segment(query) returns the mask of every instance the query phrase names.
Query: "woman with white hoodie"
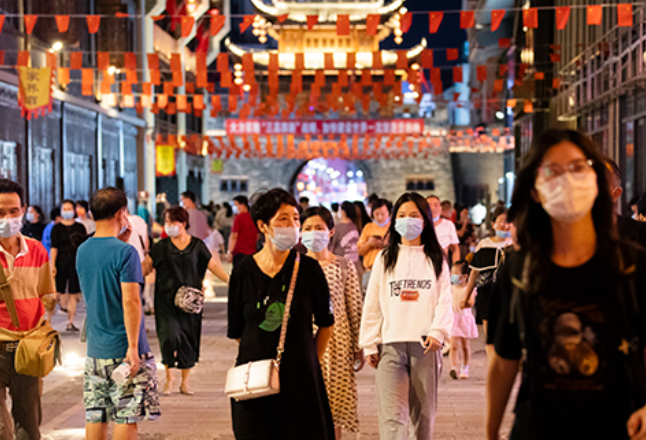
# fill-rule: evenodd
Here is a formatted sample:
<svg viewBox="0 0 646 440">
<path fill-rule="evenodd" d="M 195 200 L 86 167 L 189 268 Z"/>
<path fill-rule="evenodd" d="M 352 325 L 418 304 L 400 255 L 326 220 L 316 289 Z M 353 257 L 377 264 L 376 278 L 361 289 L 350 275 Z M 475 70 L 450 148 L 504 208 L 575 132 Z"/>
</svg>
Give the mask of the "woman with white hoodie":
<svg viewBox="0 0 646 440">
<path fill-rule="evenodd" d="M 377 369 L 376 380 L 379 411 L 380 440 L 407 440 L 409 430 L 415 440 L 431 440 L 437 404 L 437 392 L 442 366 L 442 348 L 452 327 L 453 319 L 450 273 L 445 256 L 437 240 L 428 203 L 418 193 L 405 193 L 395 204 L 386 247 L 376 257 L 366 295 L 360 333 L 360 343 L 371 366 Z M 409 419 L 413 427 L 408 429 Z"/>
</svg>

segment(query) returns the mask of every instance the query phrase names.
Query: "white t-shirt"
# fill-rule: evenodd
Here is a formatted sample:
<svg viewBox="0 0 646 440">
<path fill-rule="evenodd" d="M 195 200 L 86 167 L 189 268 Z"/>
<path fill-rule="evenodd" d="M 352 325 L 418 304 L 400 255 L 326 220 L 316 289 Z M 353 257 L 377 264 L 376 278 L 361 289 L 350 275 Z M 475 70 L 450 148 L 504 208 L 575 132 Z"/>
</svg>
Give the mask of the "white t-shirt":
<svg viewBox="0 0 646 440">
<path fill-rule="evenodd" d="M 442 219 L 441 223 L 435 226 L 436 235 L 438 240 L 441 247 L 445 250 L 452 244 L 460 244 L 455 225 L 450 220 Z"/>
<path fill-rule="evenodd" d="M 141 263 L 145 258 L 145 250 L 141 243 L 148 248 L 148 226 L 146 222 L 140 217 L 136 215 L 128 215 L 128 219 L 131 224 L 132 228 L 132 232 L 128 241 L 128 243 L 134 247 L 137 251 L 139 255 Z"/>
</svg>

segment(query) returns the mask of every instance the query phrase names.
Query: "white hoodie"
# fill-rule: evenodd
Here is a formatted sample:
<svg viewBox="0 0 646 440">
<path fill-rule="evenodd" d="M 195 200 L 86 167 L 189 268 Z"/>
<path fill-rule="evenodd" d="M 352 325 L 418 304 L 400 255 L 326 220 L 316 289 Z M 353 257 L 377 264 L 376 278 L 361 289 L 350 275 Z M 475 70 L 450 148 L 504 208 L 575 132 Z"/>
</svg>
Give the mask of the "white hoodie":
<svg viewBox="0 0 646 440">
<path fill-rule="evenodd" d="M 401 245 L 396 265 L 393 271 L 385 272 L 381 251 L 374 262 L 363 309 L 359 343 L 367 355 L 378 353 L 377 345 L 398 342 L 419 342 L 423 335 L 431 336 L 441 342 L 448 338 L 452 327 L 454 314 L 451 305 L 452 299 L 449 268 L 445 261 L 440 278 L 437 279 L 431 260 L 425 255 L 423 246 L 407 246 Z"/>
</svg>

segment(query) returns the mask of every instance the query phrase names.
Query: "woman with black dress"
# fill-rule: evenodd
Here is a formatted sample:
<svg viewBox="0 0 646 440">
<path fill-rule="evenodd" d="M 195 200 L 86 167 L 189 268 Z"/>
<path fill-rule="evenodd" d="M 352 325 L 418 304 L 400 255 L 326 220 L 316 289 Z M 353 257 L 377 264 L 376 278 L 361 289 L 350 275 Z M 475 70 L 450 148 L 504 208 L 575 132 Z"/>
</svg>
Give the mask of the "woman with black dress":
<svg viewBox="0 0 646 440">
<path fill-rule="evenodd" d="M 280 367 L 280 394 L 243 401 L 231 400 L 234 435 L 239 440 L 335 440 L 335 431 L 319 361 L 324 355 L 335 322 L 326 278 L 318 262 L 302 255 L 298 273 L 286 336 L 285 348 Z M 252 220 L 265 238 L 264 248 L 235 266 L 230 282 L 228 308 L 228 337 L 240 341 L 236 365 L 276 357 L 287 291 L 295 264 L 296 252 L 292 248 L 298 243 L 300 222 L 297 202 L 289 193 L 281 189 L 274 189 L 260 196 L 251 209 Z M 316 339 L 312 338 L 314 322 L 319 328 Z"/>
<path fill-rule="evenodd" d="M 26 223 L 22 226 L 21 235 L 32 238 L 39 241 L 42 241 L 43 232 L 45 228 L 45 220 L 43 212 L 41 206 L 33 205 L 28 208 L 25 219 Z"/>
<path fill-rule="evenodd" d="M 76 313 L 76 307 L 81 290 L 76 267 L 76 255 L 78 247 L 87 239 L 87 233 L 84 225 L 75 221 L 76 215 L 76 204 L 70 200 L 64 200 L 61 206 L 62 221 L 54 226 L 51 233 L 51 264 L 53 268 L 58 295 L 62 311 L 67 311 L 68 317 L 67 331 L 78 332 L 79 330 L 73 323 Z"/>
<path fill-rule="evenodd" d="M 181 378 L 180 393 L 188 395 L 194 394 L 188 383 L 189 374 L 195 363 L 199 361 L 202 320 L 202 314 L 192 314 L 184 312 L 175 306 L 175 296 L 178 289 L 183 286 L 202 289 L 204 277 L 207 269 L 222 281 L 227 282 L 229 277 L 223 269 L 218 257 L 212 254 L 202 240 L 188 235 L 189 221 L 188 211 L 180 207 L 173 207 L 166 211 L 165 231 L 169 237 L 160 241 L 153 246 L 142 265 L 145 277 L 156 268 L 156 276 L 154 301 L 156 328 L 162 355 L 162 362 L 166 368 L 166 382 L 163 389 L 163 395 L 170 395 L 173 382 L 172 369 L 177 368 L 181 370 Z"/>
</svg>

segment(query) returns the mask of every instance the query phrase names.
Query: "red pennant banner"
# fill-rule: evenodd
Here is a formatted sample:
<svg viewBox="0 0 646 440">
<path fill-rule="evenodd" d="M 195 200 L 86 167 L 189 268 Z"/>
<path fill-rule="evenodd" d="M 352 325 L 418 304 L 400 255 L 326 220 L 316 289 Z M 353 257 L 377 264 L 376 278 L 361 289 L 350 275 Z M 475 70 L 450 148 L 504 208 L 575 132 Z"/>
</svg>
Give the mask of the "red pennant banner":
<svg viewBox="0 0 646 440">
<path fill-rule="evenodd" d="M 55 19 L 59 33 L 64 33 L 68 31 L 69 27 L 70 16 L 68 15 L 57 15 L 56 14 Z"/>
<path fill-rule="evenodd" d="M 499 76 L 505 76 L 505 75 L 508 71 L 508 65 L 506 64 L 503 64 L 499 65 Z"/>
<path fill-rule="evenodd" d="M 229 70 L 229 56 L 227 52 L 222 52 L 217 55 L 216 67 L 217 65 L 217 71 L 221 73 Z"/>
<path fill-rule="evenodd" d="M 431 69 L 430 70 L 430 80 L 432 83 L 441 82 L 441 69 L 439 68 L 433 68 Z"/>
<path fill-rule="evenodd" d="M 227 18 L 223 15 L 219 14 L 218 15 L 214 15 L 211 17 L 210 24 L 210 32 L 211 36 L 214 36 L 218 34 L 224 25 Z"/>
<path fill-rule="evenodd" d="M 372 55 L 372 68 L 375 69 L 382 69 L 384 68 L 382 59 L 382 55 L 381 51 L 374 51 Z"/>
<path fill-rule="evenodd" d="M 182 68 L 181 53 L 173 53 L 171 54 L 170 65 L 171 71 L 176 72 L 180 72 L 181 74 Z"/>
<path fill-rule="evenodd" d="M 587 25 L 601 25 L 602 19 L 602 5 L 591 5 L 587 7 Z"/>
<path fill-rule="evenodd" d="M 351 69 L 355 69 L 356 67 L 356 53 L 352 52 L 348 52 L 346 56 L 346 68 Z"/>
<path fill-rule="evenodd" d="M 562 58 L 560 53 L 552 53 L 554 54 L 550 54 L 550 61 L 553 62 L 560 62 Z"/>
<path fill-rule="evenodd" d="M 545 73 L 543 72 L 537 72 L 539 71 L 535 72 L 534 77 L 535 80 L 544 80 L 545 78 Z"/>
<path fill-rule="evenodd" d="M 528 28 L 538 28 L 538 10 L 535 8 L 523 9 L 523 25 Z"/>
<path fill-rule="evenodd" d="M 559 78 L 554 78 L 552 82 L 552 88 L 554 89 L 558 89 L 560 87 L 561 81 Z"/>
<path fill-rule="evenodd" d="M 570 15 L 571 11 L 571 7 L 556 7 L 556 22 L 558 30 L 563 30 L 566 26 L 569 20 Z"/>
<path fill-rule="evenodd" d="M 28 51 L 19 51 L 18 53 L 17 62 L 17 66 L 20 67 L 27 67 L 29 64 L 30 56 L 30 52 Z"/>
<path fill-rule="evenodd" d="M 472 11 L 461 11 L 460 14 L 460 28 L 463 29 L 468 29 L 474 27 L 475 21 L 475 11 L 471 10 Z"/>
<path fill-rule="evenodd" d="M 24 18 L 25 29 L 27 33 L 27 34 L 31 35 L 34 27 L 37 21 L 38 17 L 37 15 L 25 15 Z"/>
<path fill-rule="evenodd" d="M 304 54 L 302 53 L 296 53 L 295 56 L 295 70 L 298 71 L 304 70 L 305 65 L 304 60 Z"/>
<path fill-rule="evenodd" d="M 366 31 L 367 35 L 376 36 L 381 17 L 379 14 L 368 14 L 366 18 Z"/>
<path fill-rule="evenodd" d="M 423 68 L 428 69 L 432 68 L 434 65 L 433 50 L 431 49 L 425 49 L 422 51 L 421 58 L 421 63 Z"/>
<path fill-rule="evenodd" d="M 341 14 L 337 16 L 337 20 L 336 31 L 338 36 L 346 36 L 350 35 L 350 24 L 349 15 L 345 14 Z"/>
<path fill-rule="evenodd" d="M 517 104 L 517 100 L 515 99 L 508 99 L 507 102 L 506 106 L 509 107 L 514 108 Z"/>
<path fill-rule="evenodd" d="M 159 71 L 159 56 L 156 52 L 151 54 L 147 54 L 148 64 L 148 66 L 149 70 L 154 71 Z"/>
<path fill-rule="evenodd" d="M 430 12 L 429 15 L 429 33 L 437 33 L 438 30 L 441 23 L 442 22 L 444 13 L 442 12 Z"/>
<path fill-rule="evenodd" d="M 181 37 L 184 38 L 188 38 L 191 33 L 193 29 L 195 22 L 195 18 L 189 15 L 185 15 L 181 17 Z"/>
<path fill-rule="evenodd" d="M 397 55 L 396 68 L 399 69 L 406 69 L 408 68 L 408 64 L 407 51 L 403 50 L 398 50 L 396 51 Z"/>
<path fill-rule="evenodd" d="M 89 69 L 82 69 L 82 96 L 89 96 L 93 95 L 93 88 L 94 76 L 93 69 L 87 68 Z"/>
<path fill-rule="evenodd" d="M 240 33 L 244 33 L 252 24 L 254 21 L 255 15 L 244 15 L 242 21 L 239 25 Z"/>
<path fill-rule="evenodd" d="M 108 70 L 110 63 L 110 57 L 109 52 L 97 52 L 97 68 L 100 70 L 104 70 L 102 71 Z"/>
<path fill-rule="evenodd" d="M 454 67 L 453 68 L 453 80 L 455 83 L 459 83 L 463 82 L 463 74 L 462 67 L 460 66 L 456 66 Z"/>
<path fill-rule="evenodd" d="M 277 16 L 278 21 L 281 23 L 285 22 L 287 19 L 289 15 L 290 14 L 284 14 Z"/>
<path fill-rule="evenodd" d="M 137 70 L 137 57 L 135 53 L 133 52 L 125 52 L 124 55 L 124 66 L 125 70 Z"/>
<path fill-rule="evenodd" d="M 318 15 L 308 15 L 306 16 L 307 22 L 307 26 L 309 30 L 313 29 L 313 28 L 318 22 Z"/>
<path fill-rule="evenodd" d="M 487 78 L 487 67 L 485 66 L 477 66 L 477 80 L 481 82 L 485 81 Z"/>
<path fill-rule="evenodd" d="M 532 101 L 528 100 L 525 100 L 524 105 L 524 112 L 529 114 L 534 112 L 533 108 L 533 104 Z"/>
<path fill-rule="evenodd" d="M 97 15 L 87 15 L 86 17 L 87 27 L 88 25 L 88 30 L 90 34 L 94 34 L 98 32 L 100 24 L 101 18 L 101 16 Z"/>
<path fill-rule="evenodd" d="M 3 24 L 4 26 L 5 18 L 6 18 L 5 15 L 0 15 L 0 33 L 2 32 Z"/>
<path fill-rule="evenodd" d="M 446 57 L 447 61 L 451 61 L 459 59 L 458 58 L 458 49 L 447 49 L 446 52 Z"/>
<path fill-rule="evenodd" d="M 389 86 L 393 86 L 395 83 L 395 74 L 393 70 L 392 69 L 388 69 L 384 71 L 384 85 Z"/>
<path fill-rule="evenodd" d="M 60 85 L 67 86 L 70 82 L 70 78 L 69 69 L 67 68 L 59 68 L 58 71 L 58 82 Z"/>
<path fill-rule="evenodd" d="M 82 68 L 83 66 L 83 53 L 81 52 L 70 52 L 70 69 L 74 70 L 78 70 Z"/>
<path fill-rule="evenodd" d="M 327 70 L 333 70 L 335 69 L 334 58 L 333 53 L 325 53 L 324 56 L 324 69 Z"/>
<path fill-rule="evenodd" d="M 617 5 L 617 12 L 618 26 L 623 27 L 633 27 L 633 5 L 629 3 L 623 3 Z"/>
<path fill-rule="evenodd" d="M 499 28 L 504 17 L 506 12 L 503 8 L 502 10 L 492 10 L 491 15 L 491 31 L 494 32 Z"/>
<path fill-rule="evenodd" d="M 411 12 L 407 12 L 401 16 L 400 23 L 401 29 L 403 33 L 407 33 L 412 25 L 413 15 Z"/>
</svg>

